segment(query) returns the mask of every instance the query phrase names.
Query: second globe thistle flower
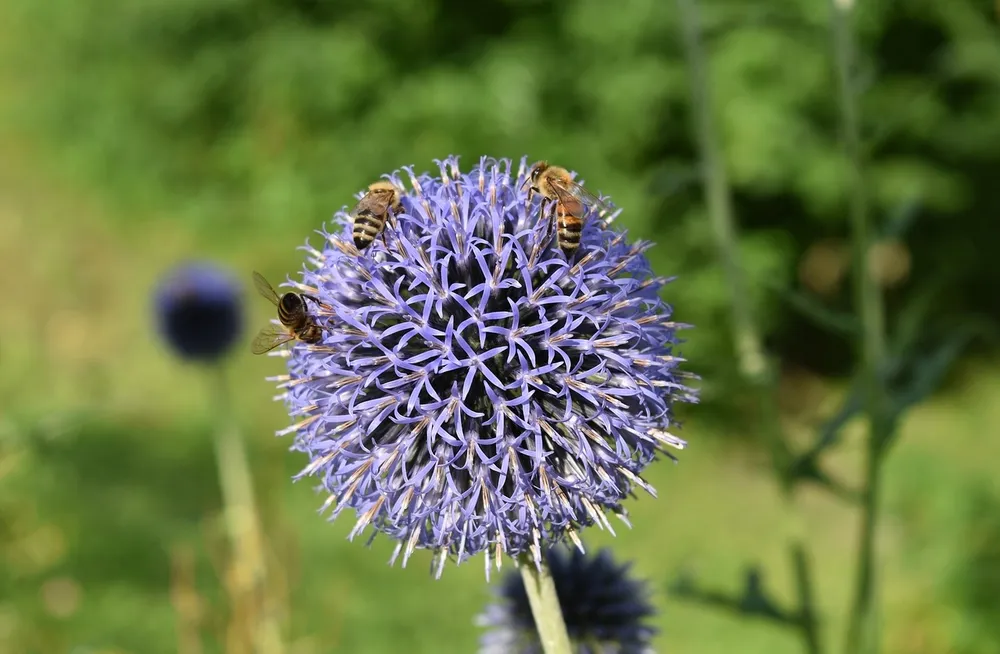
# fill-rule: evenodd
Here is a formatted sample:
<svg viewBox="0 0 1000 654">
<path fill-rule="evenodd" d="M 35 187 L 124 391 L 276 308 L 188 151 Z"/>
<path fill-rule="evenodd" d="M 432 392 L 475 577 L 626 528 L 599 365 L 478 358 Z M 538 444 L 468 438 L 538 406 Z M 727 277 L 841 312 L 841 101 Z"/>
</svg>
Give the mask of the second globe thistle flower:
<svg viewBox="0 0 1000 654">
<path fill-rule="evenodd" d="M 154 306 L 158 331 L 172 352 L 183 359 L 210 363 L 219 361 L 227 354 L 242 332 L 243 322 L 243 301 L 241 288 L 228 271 L 209 261 L 181 263 L 166 274 L 155 289 Z"/>
<path fill-rule="evenodd" d="M 524 160 L 515 176 L 508 161 L 483 160 L 468 174 L 459 173 L 457 159 L 440 162 L 441 176 L 407 174 L 412 189 L 401 196 L 403 211 L 381 237 L 360 253 L 352 244 L 350 215 L 338 213 L 336 229 L 325 233 L 322 249 L 306 248 L 311 258 L 297 287 L 316 296 L 324 308 L 316 319 L 326 329 L 320 344 L 292 346 L 281 385 L 294 424 L 283 433 L 296 433 L 295 446 L 312 460 L 301 475 L 321 478 L 335 516 L 348 507 L 359 516 L 352 537 L 369 525 L 396 540 L 405 561 L 416 547 L 439 553 L 438 572 L 448 554 L 461 560 L 480 551 L 497 558 L 531 552 L 540 561 L 542 546 L 577 537 L 576 530 L 596 523 L 610 529 L 605 510 L 623 515 L 621 501 L 637 486 L 653 492 L 639 474 L 667 446 L 682 448 L 685 443 L 671 434 L 673 403 L 694 400 L 673 351 L 679 326 L 658 294 L 667 280 L 653 275 L 643 253 L 648 243 L 627 244 L 624 234 L 604 228 L 594 210 L 585 225 L 579 250 L 568 260 L 557 246 L 548 212 L 541 218 L 537 201 L 527 204 Z M 387 178 L 403 190 L 405 181 L 396 173 Z"/>
<path fill-rule="evenodd" d="M 655 614 L 647 583 L 630 575 L 630 564 L 617 564 L 609 550 L 604 549 L 593 555 L 587 555 L 576 549 L 568 552 L 561 548 L 552 548 L 546 555 L 558 596 L 558 601 L 575 654 L 652 654 L 651 642 L 657 631 L 648 621 Z M 479 654 L 544 654 L 523 579 L 519 574 L 509 574 L 497 588 L 496 599 L 476 621 L 487 629 L 480 641 Z"/>
</svg>

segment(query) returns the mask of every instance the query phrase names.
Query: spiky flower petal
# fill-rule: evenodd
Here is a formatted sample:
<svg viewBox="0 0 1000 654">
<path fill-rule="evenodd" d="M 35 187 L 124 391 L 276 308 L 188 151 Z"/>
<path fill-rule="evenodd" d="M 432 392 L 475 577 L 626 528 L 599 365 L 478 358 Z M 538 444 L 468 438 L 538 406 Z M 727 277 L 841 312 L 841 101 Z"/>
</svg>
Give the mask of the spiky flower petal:
<svg viewBox="0 0 1000 654">
<path fill-rule="evenodd" d="M 679 327 L 658 294 L 667 280 L 653 275 L 643 253 L 648 243 L 628 244 L 624 235 L 606 227 L 595 210 L 588 216 L 579 251 L 568 261 L 557 245 L 549 214 L 542 218 L 538 199 L 528 205 L 524 161 L 514 175 L 509 162 L 484 159 L 468 174 L 460 173 L 456 158 L 439 162 L 440 176 L 406 174 L 411 189 L 402 195 L 403 210 L 372 245 L 358 253 L 350 235 L 350 217 L 342 211 L 320 249 L 306 248 L 310 258 L 296 287 L 319 298 L 316 318 L 326 331 L 320 345 L 296 344 L 288 354 L 288 375 L 278 378 L 295 424 L 280 433 L 296 433 L 294 446 L 312 460 L 300 476 L 318 476 L 328 493 L 333 518 L 349 507 L 359 516 L 351 538 L 370 525 L 399 542 L 392 560 L 403 551 L 405 561 L 416 547 L 438 552 L 437 573 L 449 554 L 460 560 L 479 551 L 495 557 L 532 550 L 539 561 L 541 545 L 576 538 L 576 529 L 596 523 L 610 529 L 605 509 L 622 515 L 621 501 L 637 486 L 653 491 L 639 474 L 667 446 L 681 448 L 685 443 L 671 434 L 674 402 L 693 400 L 673 351 Z M 398 173 L 386 177 L 404 190 L 406 185 Z"/>
<path fill-rule="evenodd" d="M 569 552 L 560 547 L 549 551 L 547 557 L 562 612 L 575 654 L 647 654 L 652 651 L 650 643 L 657 630 L 645 623 L 646 619 L 655 614 L 645 583 L 629 576 L 629 564 L 616 565 L 609 550 L 603 550 L 590 557 L 575 549 Z M 478 619 L 478 625 L 488 628 L 480 643 L 480 654 L 543 654 L 522 576 L 516 573 L 507 575 L 499 587 L 496 600 Z"/>
<path fill-rule="evenodd" d="M 209 262 L 190 262 L 178 266 L 166 274 L 155 291 L 154 308 L 158 330 L 166 343 L 181 358 L 199 361 L 214 361 L 225 355 L 241 334 L 243 323 L 243 310 L 241 288 L 228 272 Z"/>
</svg>

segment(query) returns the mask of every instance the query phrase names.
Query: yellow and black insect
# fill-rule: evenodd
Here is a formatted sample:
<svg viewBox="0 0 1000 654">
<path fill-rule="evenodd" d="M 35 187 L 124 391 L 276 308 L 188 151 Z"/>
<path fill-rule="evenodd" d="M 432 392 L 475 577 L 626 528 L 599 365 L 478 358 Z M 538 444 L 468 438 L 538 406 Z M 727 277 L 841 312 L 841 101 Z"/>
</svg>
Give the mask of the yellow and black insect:
<svg viewBox="0 0 1000 654">
<path fill-rule="evenodd" d="M 258 272 L 254 271 L 253 276 L 255 286 L 259 293 L 277 307 L 277 316 L 282 327 L 270 324 L 262 328 L 252 341 L 251 350 L 254 354 L 263 354 L 285 343 L 295 339 L 312 344 L 321 341 L 322 329 L 308 312 L 306 301 L 307 299 L 321 306 L 321 302 L 311 295 L 288 292 L 278 295 L 269 282 Z"/>
<path fill-rule="evenodd" d="M 539 193 L 545 200 L 553 202 L 553 212 L 556 225 L 557 242 L 568 260 L 579 248 L 585 217 L 591 208 L 606 207 L 605 203 L 597 196 L 573 180 L 569 172 L 564 168 L 552 165 L 545 161 L 539 161 L 532 166 L 522 186 L 530 185 L 527 199 L 529 204 L 535 192 Z"/>
<path fill-rule="evenodd" d="M 384 229 L 391 209 L 393 217 L 402 212 L 402 205 L 400 199 L 401 192 L 395 185 L 386 180 L 380 180 L 370 185 L 366 194 L 351 211 L 352 221 L 352 234 L 355 246 L 360 250 L 366 249 L 381 233 L 384 241 Z"/>
</svg>

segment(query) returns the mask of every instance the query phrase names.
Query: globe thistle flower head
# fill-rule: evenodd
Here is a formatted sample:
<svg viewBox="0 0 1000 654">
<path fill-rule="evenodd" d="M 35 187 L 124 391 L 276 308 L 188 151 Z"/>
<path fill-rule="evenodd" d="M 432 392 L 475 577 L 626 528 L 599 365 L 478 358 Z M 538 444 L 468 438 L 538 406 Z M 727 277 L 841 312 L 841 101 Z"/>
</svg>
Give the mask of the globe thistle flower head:
<svg viewBox="0 0 1000 654">
<path fill-rule="evenodd" d="M 154 306 L 158 331 L 171 350 L 181 358 L 209 363 L 222 358 L 242 333 L 243 311 L 241 289 L 232 276 L 216 265 L 206 262 L 192 262 L 179 265 L 165 275 L 155 291 Z"/>
<path fill-rule="evenodd" d="M 577 549 L 556 548 L 548 551 L 547 557 L 563 616 L 576 654 L 647 654 L 652 651 L 650 643 L 657 630 L 646 623 L 647 619 L 655 614 L 645 583 L 629 576 L 629 564 L 616 564 L 609 550 L 603 550 L 593 557 Z M 488 606 L 477 622 L 487 629 L 480 641 L 480 654 L 543 654 L 522 576 L 516 573 L 507 575 L 499 586 L 496 602 Z"/>
<path fill-rule="evenodd" d="M 315 296 L 320 304 L 314 318 L 325 328 L 321 344 L 296 344 L 287 351 L 288 374 L 276 378 L 295 424 L 278 434 L 295 433 L 294 446 L 312 460 L 299 476 L 318 476 L 329 497 L 332 519 L 348 508 L 358 515 L 352 538 L 370 525 L 398 542 L 392 561 L 402 552 L 404 562 L 418 548 L 435 550 L 437 574 L 449 556 L 459 560 L 484 551 L 488 575 L 491 557 L 532 551 L 540 563 L 542 545 L 576 538 L 578 529 L 594 524 L 611 529 L 605 510 L 625 516 L 620 502 L 637 486 L 653 491 L 639 474 L 660 453 L 685 443 L 671 434 L 674 402 L 694 400 L 673 351 L 680 327 L 657 294 L 668 280 L 654 276 L 643 254 L 648 243 L 628 244 L 625 235 L 603 226 L 595 208 L 587 218 L 579 250 L 568 260 L 558 246 L 549 216 L 541 217 L 539 201 L 527 202 L 525 159 L 515 173 L 509 160 L 483 160 L 467 174 L 459 171 L 457 158 L 439 162 L 439 174 L 386 175 L 401 191 L 402 212 L 388 220 L 383 234 L 361 252 L 352 243 L 350 214 L 339 212 L 320 249 L 305 246 L 309 259 L 295 288 Z"/>
</svg>

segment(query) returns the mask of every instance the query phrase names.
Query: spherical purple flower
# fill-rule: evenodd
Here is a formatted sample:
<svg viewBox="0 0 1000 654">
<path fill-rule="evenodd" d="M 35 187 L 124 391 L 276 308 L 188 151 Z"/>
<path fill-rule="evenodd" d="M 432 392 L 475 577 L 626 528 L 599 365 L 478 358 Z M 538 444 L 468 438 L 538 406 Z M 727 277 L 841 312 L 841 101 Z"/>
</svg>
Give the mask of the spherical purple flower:
<svg viewBox="0 0 1000 654">
<path fill-rule="evenodd" d="M 179 265 L 165 275 L 155 292 L 154 308 L 159 332 L 170 348 L 181 358 L 207 362 L 219 359 L 230 349 L 242 331 L 243 313 L 241 289 L 230 274 L 213 264 L 204 261 Z"/>
<path fill-rule="evenodd" d="M 624 517 L 621 501 L 637 486 L 653 492 L 639 474 L 667 446 L 682 448 L 685 442 L 672 435 L 674 402 L 693 400 L 673 350 L 680 326 L 657 294 L 668 280 L 653 275 L 643 254 L 648 243 L 628 244 L 624 235 L 605 226 L 594 208 L 588 216 L 579 250 L 568 261 L 556 242 L 549 214 L 541 215 L 539 199 L 526 204 L 525 160 L 513 176 L 510 161 L 484 159 L 469 174 L 459 173 L 457 158 L 439 162 L 440 177 L 406 171 L 411 191 L 397 173 L 387 177 L 402 190 L 402 213 L 389 221 L 382 237 L 360 253 L 353 245 L 348 213 L 338 213 L 336 228 L 323 233 L 322 249 L 306 248 L 310 259 L 296 288 L 317 297 L 316 320 L 326 329 L 321 344 L 295 344 L 287 353 L 289 374 L 277 378 L 295 423 L 278 434 L 296 433 L 294 448 L 307 453 L 311 462 L 299 476 L 319 476 L 334 508 L 331 519 L 348 507 L 358 514 L 352 538 L 369 525 L 398 541 L 393 560 L 403 551 L 405 561 L 417 547 L 437 552 L 437 574 L 450 554 L 459 560 L 484 551 L 488 571 L 491 557 L 532 551 L 540 561 L 542 545 L 577 538 L 577 529 L 594 524 L 610 529 L 605 509 Z"/>
<path fill-rule="evenodd" d="M 649 598 L 646 584 L 629 576 L 629 564 L 616 565 L 609 550 L 602 550 L 595 556 L 588 556 L 576 549 L 568 553 L 561 548 L 549 550 L 547 557 L 561 609 L 575 654 L 646 654 L 652 651 L 650 643 L 657 630 L 644 622 L 655 613 Z M 479 625 L 488 628 L 480 643 L 480 654 L 543 654 L 522 576 L 516 573 L 508 575 L 498 589 L 498 601 L 488 606 L 478 620 Z"/>
</svg>

